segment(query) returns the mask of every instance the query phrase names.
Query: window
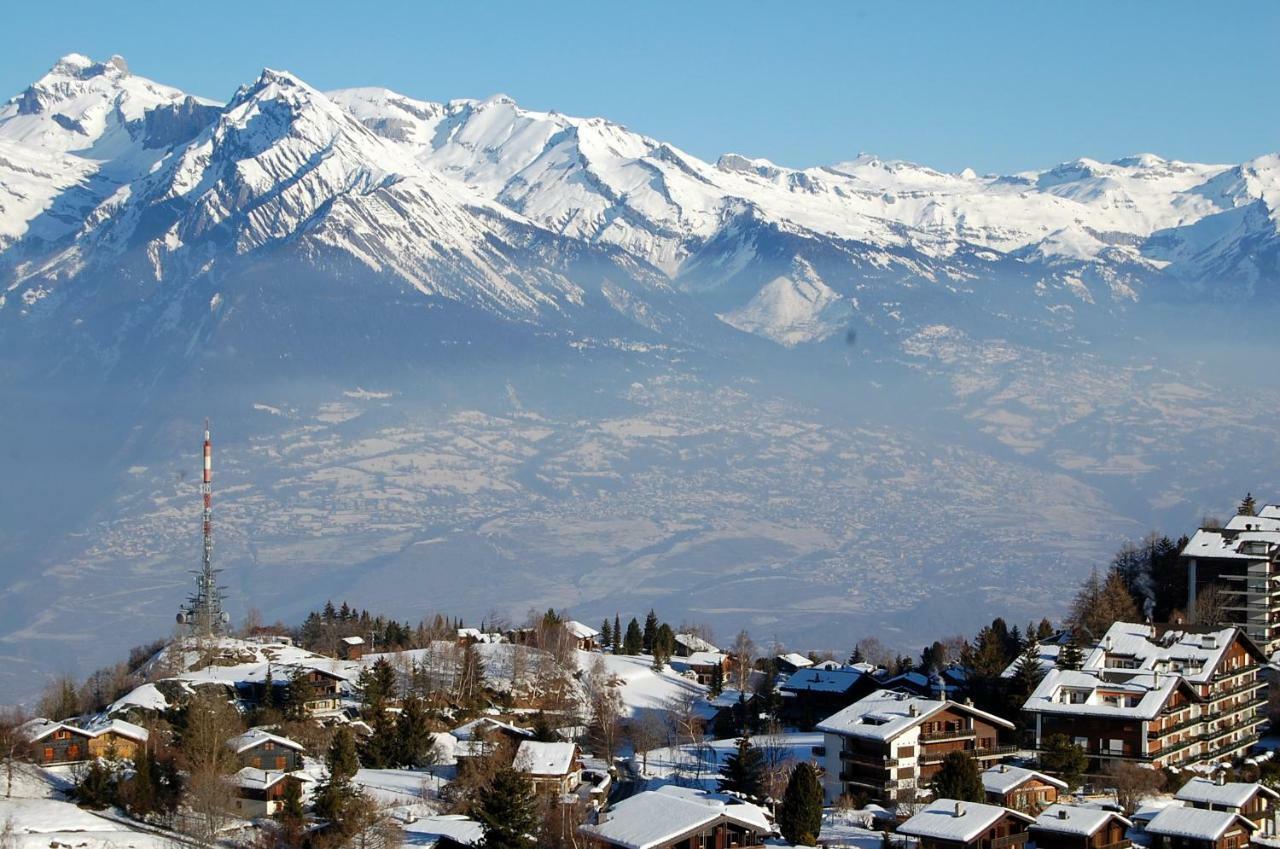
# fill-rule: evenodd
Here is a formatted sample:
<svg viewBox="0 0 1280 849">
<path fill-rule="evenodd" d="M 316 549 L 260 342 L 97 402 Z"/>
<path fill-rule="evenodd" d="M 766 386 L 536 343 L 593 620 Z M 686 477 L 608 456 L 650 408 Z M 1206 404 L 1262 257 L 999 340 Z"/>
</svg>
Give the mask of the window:
<svg viewBox="0 0 1280 849">
<path fill-rule="evenodd" d="M 68 747 L 67 753 L 69 759 L 74 760 L 79 758 L 80 752 L 80 748 L 78 744 L 73 744 Z"/>
<path fill-rule="evenodd" d="M 51 747 L 45 747 L 43 751 L 43 759 L 45 762 L 49 762 L 53 761 L 54 757 L 54 749 Z"/>
<path fill-rule="evenodd" d="M 283 756 L 275 756 L 275 770 L 283 770 L 286 765 L 286 758 Z"/>
</svg>

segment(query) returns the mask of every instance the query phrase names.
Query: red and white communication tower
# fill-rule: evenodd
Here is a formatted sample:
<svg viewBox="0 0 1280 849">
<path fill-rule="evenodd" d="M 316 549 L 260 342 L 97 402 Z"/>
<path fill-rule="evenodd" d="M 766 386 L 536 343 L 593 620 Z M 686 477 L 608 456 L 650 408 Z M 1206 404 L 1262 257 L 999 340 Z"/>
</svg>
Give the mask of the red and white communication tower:
<svg viewBox="0 0 1280 849">
<path fill-rule="evenodd" d="M 213 569 L 212 496 L 212 447 L 209 423 L 206 418 L 203 449 L 203 472 L 200 487 L 203 503 L 202 519 L 203 525 L 203 553 L 202 568 L 195 572 L 196 589 L 177 617 L 178 622 L 189 626 L 194 635 L 216 635 L 222 633 L 230 618 L 222 608 L 222 587 L 218 585 L 216 576 L 221 570 Z"/>
</svg>

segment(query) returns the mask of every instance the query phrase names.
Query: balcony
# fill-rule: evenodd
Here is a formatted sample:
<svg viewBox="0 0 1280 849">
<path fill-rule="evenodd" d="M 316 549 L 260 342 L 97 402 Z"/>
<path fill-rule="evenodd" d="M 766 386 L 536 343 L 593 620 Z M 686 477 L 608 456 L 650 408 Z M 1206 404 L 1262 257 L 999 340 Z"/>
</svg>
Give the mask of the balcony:
<svg viewBox="0 0 1280 849">
<path fill-rule="evenodd" d="M 942 742 L 947 741 L 971 739 L 976 738 L 976 730 L 971 728 L 969 729 L 961 729 L 949 731 L 928 733 L 920 733 L 919 738 L 921 743 Z"/>
<path fill-rule="evenodd" d="M 989 844 L 990 849 L 1007 849 L 1007 847 L 1023 846 L 1028 840 L 1029 834 L 1024 832 L 1006 836 L 992 839 Z"/>
<path fill-rule="evenodd" d="M 839 755 L 841 762 L 860 765 L 884 770 L 897 765 L 898 761 L 879 754 L 860 752 L 841 751 Z"/>
<path fill-rule="evenodd" d="M 921 753 L 918 758 L 920 764 L 927 764 L 938 763 L 944 760 L 951 751 L 960 751 L 976 759 L 980 759 L 1010 755 L 1018 751 L 1018 747 L 1013 745 L 1006 745 L 986 748 L 962 749 L 947 751 Z"/>
</svg>

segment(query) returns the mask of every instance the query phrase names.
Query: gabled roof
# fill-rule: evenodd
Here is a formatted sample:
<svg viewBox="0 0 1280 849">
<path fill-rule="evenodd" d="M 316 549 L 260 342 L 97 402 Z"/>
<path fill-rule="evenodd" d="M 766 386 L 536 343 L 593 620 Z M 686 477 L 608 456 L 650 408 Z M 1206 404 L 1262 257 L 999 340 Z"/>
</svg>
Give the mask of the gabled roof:
<svg viewBox="0 0 1280 849">
<path fill-rule="evenodd" d="M 1238 824 L 1251 831 L 1256 827 L 1251 821 L 1236 813 L 1170 805 L 1161 810 L 1146 826 L 1146 832 L 1153 834 L 1201 840 L 1216 841 L 1231 827 Z"/>
<path fill-rule="evenodd" d="M 786 692 L 813 692 L 846 693 L 865 675 L 861 671 L 849 669 L 830 670 L 805 668 L 794 672 L 779 688 Z"/>
<path fill-rule="evenodd" d="M 625 849 L 651 849 L 674 841 L 685 835 L 707 827 L 723 819 L 765 833 L 771 828 L 763 810 L 757 806 L 732 800 L 725 796 L 672 786 L 665 786 L 656 791 L 644 791 L 613 805 L 603 823 L 580 826 L 580 832 Z"/>
<path fill-rule="evenodd" d="M 1023 705 L 1023 709 L 1029 712 L 1057 713 L 1071 715 L 1088 715 L 1135 719 L 1153 719 L 1159 714 L 1174 692 L 1181 689 L 1191 701 L 1199 701 L 1199 695 L 1181 675 L 1149 673 L 1138 670 L 1074 670 L 1050 669 Z M 1084 701 L 1072 702 L 1069 695 L 1072 691 L 1084 695 Z"/>
<path fill-rule="evenodd" d="M 1241 808 L 1249 802 L 1256 794 L 1261 793 L 1272 799 L 1280 799 L 1280 793 L 1258 783 L 1226 782 L 1219 784 L 1210 778 L 1194 777 L 1174 794 L 1177 800 L 1223 807 Z"/>
<path fill-rule="evenodd" d="M 945 709 L 955 710 L 1007 729 L 1014 728 L 1012 723 L 968 705 L 950 701 L 929 699 L 895 691 L 880 690 L 863 698 L 817 724 L 817 730 L 847 736 L 886 741 L 894 739 L 906 731 Z"/>
<path fill-rule="evenodd" d="M 350 636 L 349 637 L 345 637 L 340 641 L 349 646 L 363 645 L 365 641 L 359 636 Z"/>
<path fill-rule="evenodd" d="M 808 657 L 794 652 L 776 656 L 776 660 L 784 663 L 798 669 L 807 668 L 815 665 Z"/>
<path fill-rule="evenodd" d="M 571 635 L 580 640 L 589 639 L 593 639 L 599 635 L 599 631 L 575 620 L 570 620 L 564 623 L 564 627 Z"/>
<path fill-rule="evenodd" d="M 1035 822 L 1032 818 L 1020 812 L 993 805 L 944 799 L 930 801 L 928 806 L 899 826 L 898 831 L 911 836 L 966 843 L 972 841 L 1003 818 L 1010 815 L 1029 824 Z"/>
<path fill-rule="evenodd" d="M 986 769 L 981 775 L 984 788 L 987 792 L 1003 795 L 1010 792 L 1033 779 L 1055 787 L 1064 792 L 1069 787 L 1065 782 L 1047 775 L 1041 772 L 1007 764 L 999 764 Z"/>
<path fill-rule="evenodd" d="M 243 789 L 256 789 L 263 790 L 268 789 L 291 775 L 295 775 L 300 780 L 313 780 L 301 773 L 289 773 L 281 771 L 266 771 L 251 767 L 244 767 L 234 775 L 236 785 Z"/>
<path fill-rule="evenodd" d="M 513 761 L 513 769 L 530 775 L 545 776 L 567 776 L 572 770 L 577 749 L 575 743 L 549 742 L 526 740 L 520 743 Z"/>
<path fill-rule="evenodd" d="M 1032 827 L 1038 830 L 1089 837 L 1113 820 L 1117 820 L 1127 828 L 1132 827 L 1132 822 L 1114 811 L 1097 808 L 1059 804 L 1053 804 L 1039 815 Z"/>
<path fill-rule="evenodd" d="M 238 754 L 267 742 L 273 742 L 281 746 L 300 752 L 304 752 L 304 747 L 300 744 L 285 737 L 276 735 L 261 729 L 252 729 L 227 740 L 226 745 Z"/>
<path fill-rule="evenodd" d="M 1150 673 L 1178 674 L 1195 683 L 1208 683 L 1221 664 L 1229 647 L 1238 640 L 1259 662 L 1266 662 L 1265 654 L 1237 627 L 1216 628 L 1211 630 L 1161 627 L 1148 624 L 1117 622 L 1112 625 L 1086 658 L 1083 665 L 1084 670 L 1144 671 Z"/>
<path fill-rule="evenodd" d="M 113 719 L 88 727 L 81 727 L 65 722 L 58 723 L 45 720 L 34 720 L 20 727 L 20 732 L 26 735 L 27 741 L 33 743 L 43 739 L 59 730 L 65 730 L 82 737 L 92 739 L 108 734 L 112 734 L 139 742 L 145 742 L 150 738 L 147 729 L 120 719 Z"/>
<path fill-rule="evenodd" d="M 675 640 L 677 644 L 683 646 L 690 651 L 719 651 L 719 649 L 712 643 L 694 634 L 688 633 L 675 634 Z"/>
<path fill-rule="evenodd" d="M 482 733 L 487 730 L 496 730 L 512 736 L 529 738 L 533 736 L 533 730 L 518 727 L 494 718 L 486 716 L 473 720 L 453 729 L 452 734 L 461 741 L 472 740 L 478 733 Z"/>
</svg>

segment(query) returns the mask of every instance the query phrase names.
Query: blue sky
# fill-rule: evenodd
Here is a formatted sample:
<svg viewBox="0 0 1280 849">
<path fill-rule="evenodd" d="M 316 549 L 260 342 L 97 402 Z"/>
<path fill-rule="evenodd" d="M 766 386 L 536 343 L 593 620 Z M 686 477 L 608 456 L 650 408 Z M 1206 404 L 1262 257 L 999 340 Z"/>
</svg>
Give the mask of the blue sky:
<svg viewBox="0 0 1280 849">
<path fill-rule="evenodd" d="M 1046 166 L 1078 156 L 1106 159 L 1147 151 L 1193 161 L 1237 161 L 1280 148 L 1280 4 L 1272 3 L 759 3 L 365 3 L 59 3 L 54 9 L 28 0 L 4 11 L 8 36 L 0 61 L 0 97 L 16 94 L 66 52 L 125 56 L 135 72 L 198 94 L 224 99 L 265 66 L 290 69 L 318 88 L 380 84 L 423 99 L 476 98 L 503 91 L 529 107 L 610 118 L 707 159 L 730 150 L 795 166 L 829 163 L 866 151 L 952 170 L 1007 171 Z"/>
</svg>

